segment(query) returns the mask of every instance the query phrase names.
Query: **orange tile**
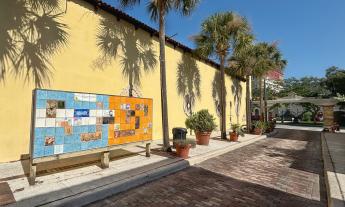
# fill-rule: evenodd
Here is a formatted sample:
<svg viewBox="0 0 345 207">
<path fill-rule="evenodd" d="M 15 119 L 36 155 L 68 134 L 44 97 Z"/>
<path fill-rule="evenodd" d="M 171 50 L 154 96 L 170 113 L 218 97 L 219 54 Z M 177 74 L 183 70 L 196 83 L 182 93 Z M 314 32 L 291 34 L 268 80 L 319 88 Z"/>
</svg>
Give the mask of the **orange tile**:
<svg viewBox="0 0 345 207">
<path fill-rule="evenodd" d="M 115 121 L 114 119 L 115 123 L 121 123 L 121 118 L 120 113 L 118 114 L 120 115 L 115 115 Z M 114 113 L 116 114 L 116 112 Z"/>
<path fill-rule="evenodd" d="M 115 107 L 115 102 L 109 102 L 109 109 L 111 110 L 115 110 L 116 106 Z"/>
<path fill-rule="evenodd" d="M 114 138 L 114 125 L 113 124 L 109 124 L 108 129 L 108 138 Z"/>
</svg>

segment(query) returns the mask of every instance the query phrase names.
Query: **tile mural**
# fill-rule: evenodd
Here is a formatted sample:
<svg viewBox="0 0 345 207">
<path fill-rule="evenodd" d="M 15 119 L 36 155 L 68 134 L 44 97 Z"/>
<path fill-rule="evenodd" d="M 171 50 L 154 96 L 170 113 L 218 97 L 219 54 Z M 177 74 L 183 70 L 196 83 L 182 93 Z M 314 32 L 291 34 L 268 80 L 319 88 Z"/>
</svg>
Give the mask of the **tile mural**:
<svg viewBox="0 0 345 207">
<path fill-rule="evenodd" d="M 112 145 L 119 145 L 127 143 L 152 140 L 152 99 L 93 94 L 46 90 L 36 89 L 36 99 L 33 144 L 33 158 L 36 158 L 86 150 L 105 147 Z"/>
</svg>

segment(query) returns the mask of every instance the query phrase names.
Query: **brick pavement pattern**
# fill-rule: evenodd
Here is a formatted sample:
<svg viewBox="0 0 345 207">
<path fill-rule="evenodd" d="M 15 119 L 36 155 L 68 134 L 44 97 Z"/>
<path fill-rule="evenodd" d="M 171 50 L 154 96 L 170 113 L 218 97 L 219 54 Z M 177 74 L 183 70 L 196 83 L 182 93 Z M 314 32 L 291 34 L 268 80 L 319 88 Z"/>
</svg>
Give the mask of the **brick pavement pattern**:
<svg viewBox="0 0 345 207">
<path fill-rule="evenodd" d="M 297 207 L 326 206 L 326 196 L 320 145 L 320 136 L 319 132 L 279 129 L 275 136 L 241 148 L 203 162 L 196 166 L 190 167 L 182 171 L 112 197 L 90 204 L 89 207 L 112 206 L 154 206 L 193 206 L 197 207 L 218 206 L 232 206 L 236 207 L 247 206 L 280 206 Z"/>
</svg>

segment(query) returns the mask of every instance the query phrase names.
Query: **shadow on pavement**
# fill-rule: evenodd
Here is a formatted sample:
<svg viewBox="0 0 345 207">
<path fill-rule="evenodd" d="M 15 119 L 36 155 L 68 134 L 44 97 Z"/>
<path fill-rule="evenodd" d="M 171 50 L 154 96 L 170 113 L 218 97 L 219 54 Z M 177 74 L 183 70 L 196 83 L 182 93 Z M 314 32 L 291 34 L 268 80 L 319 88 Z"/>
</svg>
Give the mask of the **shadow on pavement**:
<svg viewBox="0 0 345 207">
<path fill-rule="evenodd" d="M 319 201 L 312 200 L 271 188 L 248 182 L 239 180 L 198 167 L 189 167 L 188 169 L 176 173 L 158 181 L 146 184 L 137 188 L 89 205 L 91 207 L 108 206 L 106 205 L 119 206 L 144 206 L 148 205 L 153 206 L 233 206 L 239 207 L 246 206 L 286 206 L 290 207 L 295 206 L 324 206 L 325 204 Z"/>
</svg>

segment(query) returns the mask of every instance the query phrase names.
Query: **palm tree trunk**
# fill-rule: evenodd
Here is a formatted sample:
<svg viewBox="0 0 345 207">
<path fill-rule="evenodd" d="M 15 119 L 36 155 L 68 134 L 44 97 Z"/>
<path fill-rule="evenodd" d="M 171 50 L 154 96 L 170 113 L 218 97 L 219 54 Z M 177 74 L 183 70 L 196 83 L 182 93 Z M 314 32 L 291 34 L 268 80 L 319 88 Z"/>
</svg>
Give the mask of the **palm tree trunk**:
<svg viewBox="0 0 345 207">
<path fill-rule="evenodd" d="M 129 75 L 129 97 L 132 97 L 133 95 L 133 76 L 132 71 Z"/>
<path fill-rule="evenodd" d="M 264 121 L 264 102 L 263 98 L 264 92 L 263 82 L 263 78 L 261 75 L 259 78 L 260 97 L 260 120 L 263 121 Z"/>
<path fill-rule="evenodd" d="M 169 136 L 168 115 L 167 94 L 166 78 L 166 74 L 165 55 L 165 9 L 163 4 L 161 3 L 159 6 L 159 33 L 160 55 L 160 73 L 161 95 L 161 100 L 162 120 L 163 142 L 163 146 L 164 150 L 169 151 L 171 150 L 171 148 L 169 140 Z"/>
<path fill-rule="evenodd" d="M 220 59 L 220 63 L 221 79 L 220 81 L 221 85 L 221 101 L 221 137 L 222 139 L 226 139 L 226 105 L 225 88 L 225 71 L 224 67 L 225 57 L 222 56 Z"/>
<path fill-rule="evenodd" d="M 250 94 L 250 77 L 248 74 L 246 77 L 247 82 L 246 80 L 246 122 L 247 132 L 250 132 L 251 128 L 251 111 Z"/>
</svg>

